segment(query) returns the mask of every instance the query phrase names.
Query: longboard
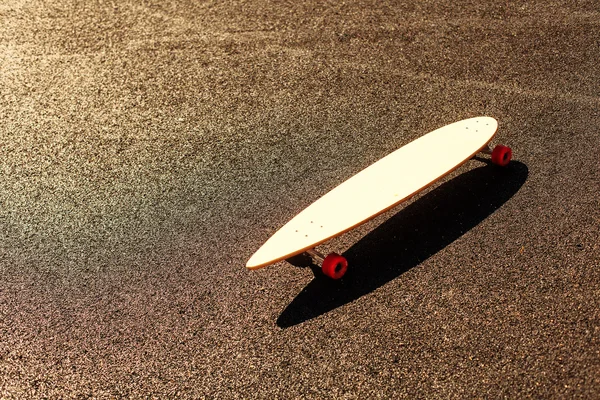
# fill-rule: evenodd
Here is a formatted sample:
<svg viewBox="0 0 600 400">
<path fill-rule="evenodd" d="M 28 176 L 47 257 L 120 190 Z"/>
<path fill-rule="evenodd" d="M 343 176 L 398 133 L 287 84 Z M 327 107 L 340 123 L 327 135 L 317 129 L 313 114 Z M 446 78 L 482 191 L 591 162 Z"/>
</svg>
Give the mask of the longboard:
<svg viewBox="0 0 600 400">
<path fill-rule="evenodd" d="M 255 270 L 305 252 L 321 265 L 324 274 L 334 279 L 339 279 L 345 274 L 348 264 L 344 257 L 334 252 L 326 257 L 316 251 L 315 247 L 362 224 L 417 194 L 462 165 L 479 153 L 490 154 L 493 163 L 502 166 L 508 165 L 513 153 L 509 147 L 498 145 L 492 150 L 488 145 L 496 134 L 498 123 L 494 118 L 482 116 L 458 121 L 435 130 L 407 144 L 354 175 L 321 197 L 293 218 L 270 237 L 252 256 L 246 264 L 246 269 Z"/>
</svg>

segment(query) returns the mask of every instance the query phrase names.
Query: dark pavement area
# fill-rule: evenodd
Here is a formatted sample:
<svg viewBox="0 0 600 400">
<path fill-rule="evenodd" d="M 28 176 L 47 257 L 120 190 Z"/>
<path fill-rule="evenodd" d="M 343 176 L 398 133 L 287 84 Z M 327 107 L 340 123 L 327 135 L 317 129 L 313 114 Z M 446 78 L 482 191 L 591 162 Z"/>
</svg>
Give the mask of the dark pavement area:
<svg viewBox="0 0 600 400">
<path fill-rule="evenodd" d="M 583 1 L 314 1 L 0 0 L 0 398 L 501 398 L 600 398 L 600 5 L 596 0 Z M 245 270 L 246 259 L 276 230 L 307 205 L 361 169 L 408 142 L 446 124 L 477 115 L 489 115 L 500 121 L 496 142 L 512 146 L 515 160 L 504 170 L 475 159 L 407 203 L 322 246 L 322 252 L 341 251 L 351 263 L 348 275 L 336 283 L 285 262 L 253 272 Z"/>
</svg>

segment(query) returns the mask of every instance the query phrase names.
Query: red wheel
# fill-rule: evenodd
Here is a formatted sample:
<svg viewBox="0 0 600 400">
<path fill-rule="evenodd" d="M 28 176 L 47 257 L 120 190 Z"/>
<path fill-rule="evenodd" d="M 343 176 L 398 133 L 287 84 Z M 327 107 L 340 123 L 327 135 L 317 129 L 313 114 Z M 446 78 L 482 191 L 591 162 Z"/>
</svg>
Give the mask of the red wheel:
<svg viewBox="0 0 600 400">
<path fill-rule="evenodd" d="M 512 157 L 512 151 L 510 147 L 505 146 L 501 145 L 497 145 L 493 150 L 491 155 L 492 163 L 501 166 L 507 166 L 510 161 Z"/>
<path fill-rule="evenodd" d="M 322 270 L 325 275 L 333 279 L 340 279 L 345 274 L 347 270 L 348 264 L 347 260 L 342 256 L 335 253 L 330 253 L 324 260 L 322 264 Z"/>
</svg>

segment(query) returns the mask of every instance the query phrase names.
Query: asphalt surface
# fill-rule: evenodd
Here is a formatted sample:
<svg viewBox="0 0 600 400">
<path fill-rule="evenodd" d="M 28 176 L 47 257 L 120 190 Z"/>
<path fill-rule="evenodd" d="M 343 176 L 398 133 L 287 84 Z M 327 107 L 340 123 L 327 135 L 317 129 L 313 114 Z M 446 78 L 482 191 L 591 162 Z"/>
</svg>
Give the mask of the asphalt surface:
<svg viewBox="0 0 600 400">
<path fill-rule="evenodd" d="M 292 2 L 244 1 L 76 1 L 5 0 L 0 2 L 0 398 L 600 398 L 600 7 L 597 1 L 401 1 Z M 283 263 L 249 273 L 244 262 L 274 231 L 319 196 L 389 152 L 442 125 L 477 115 L 494 116 L 500 123 L 497 141 L 513 147 L 514 161 L 503 170 L 476 159 L 404 205 L 321 247 L 345 253 L 352 268 L 340 283 L 323 279 L 312 270 Z"/>
</svg>

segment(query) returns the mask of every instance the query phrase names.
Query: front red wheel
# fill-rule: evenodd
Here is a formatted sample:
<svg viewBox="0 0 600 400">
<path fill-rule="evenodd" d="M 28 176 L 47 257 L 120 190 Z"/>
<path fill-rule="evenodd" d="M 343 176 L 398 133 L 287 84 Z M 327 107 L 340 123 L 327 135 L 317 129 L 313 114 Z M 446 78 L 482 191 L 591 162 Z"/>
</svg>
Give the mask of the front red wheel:
<svg viewBox="0 0 600 400">
<path fill-rule="evenodd" d="M 322 270 L 325 275 L 333 279 L 339 279 L 344 276 L 346 272 L 348 267 L 348 263 L 346 259 L 342 256 L 335 253 L 330 253 L 324 260 L 322 264 Z"/>
<path fill-rule="evenodd" d="M 507 165 L 510 161 L 512 157 L 512 151 L 510 147 L 505 146 L 501 145 L 497 145 L 493 150 L 491 155 L 492 163 L 503 167 Z"/>
</svg>

